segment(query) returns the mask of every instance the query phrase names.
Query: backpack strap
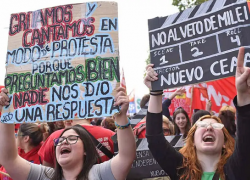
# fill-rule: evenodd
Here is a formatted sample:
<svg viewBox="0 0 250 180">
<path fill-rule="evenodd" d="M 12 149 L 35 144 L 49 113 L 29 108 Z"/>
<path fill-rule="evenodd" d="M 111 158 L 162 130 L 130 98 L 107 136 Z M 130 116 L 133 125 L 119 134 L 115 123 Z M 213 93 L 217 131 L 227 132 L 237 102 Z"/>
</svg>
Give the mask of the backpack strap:
<svg viewBox="0 0 250 180">
<path fill-rule="evenodd" d="M 114 155 L 111 151 L 110 151 L 101 143 L 90 133 L 82 126 L 90 136 L 91 137 L 93 142 L 97 149 L 98 149 L 104 153 L 107 157 L 111 159 Z"/>
<path fill-rule="evenodd" d="M 41 166 L 43 164 L 40 156 L 39 155 L 39 159 Z"/>
</svg>

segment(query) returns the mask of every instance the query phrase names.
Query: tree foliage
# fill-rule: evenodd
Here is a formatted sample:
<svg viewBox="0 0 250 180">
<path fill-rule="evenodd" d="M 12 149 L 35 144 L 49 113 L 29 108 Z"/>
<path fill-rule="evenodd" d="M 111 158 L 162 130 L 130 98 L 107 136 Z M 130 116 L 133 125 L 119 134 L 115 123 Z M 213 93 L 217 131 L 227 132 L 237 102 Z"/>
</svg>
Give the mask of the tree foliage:
<svg viewBox="0 0 250 180">
<path fill-rule="evenodd" d="M 198 5 L 208 0 L 173 0 L 173 1 L 172 5 L 177 6 L 180 12 L 181 11 L 182 11 L 193 6 Z"/>
</svg>

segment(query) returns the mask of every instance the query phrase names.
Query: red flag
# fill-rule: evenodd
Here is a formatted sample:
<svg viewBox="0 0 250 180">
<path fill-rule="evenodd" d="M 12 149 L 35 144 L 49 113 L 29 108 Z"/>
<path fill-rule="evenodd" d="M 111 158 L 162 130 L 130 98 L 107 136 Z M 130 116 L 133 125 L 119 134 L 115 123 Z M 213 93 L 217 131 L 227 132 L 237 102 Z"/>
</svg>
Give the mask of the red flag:
<svg viewBox="0 0 250 180">
<path fill-rule="evenodd" d="M 192 112 L 194 108 L 195 109 L 206 109 L 206 99 L 207 99 L 211 100 L 212 104 L 212 111 L 216 114 L 218 113 L 221 107 L 227 105 L 232 105 L 233 107 L 233 99 L 236 94 L 235 81 L 235 77 L 228 77 L 230 78 L 226 78 L 214 81 L 208 82 L 206 84 L 206 88 L 201 90 L 200 88 L 194 88 L 193 92 L 192 107 Z"/>
<path fill-rule="evenodd" d="M 202 86 L 201 84 L 194 86 L 194 91 L 198 91 L 201 95 L 202 94 L 204 98 L 209 99 L 208 95 L 207 88 Z"/>
<path fill-rule="evenodd" d="M 126 90 L 126 85 L 124 71 L 122 67 L 121 78 L 121 87 L 124 87 Z"/>
</svg>

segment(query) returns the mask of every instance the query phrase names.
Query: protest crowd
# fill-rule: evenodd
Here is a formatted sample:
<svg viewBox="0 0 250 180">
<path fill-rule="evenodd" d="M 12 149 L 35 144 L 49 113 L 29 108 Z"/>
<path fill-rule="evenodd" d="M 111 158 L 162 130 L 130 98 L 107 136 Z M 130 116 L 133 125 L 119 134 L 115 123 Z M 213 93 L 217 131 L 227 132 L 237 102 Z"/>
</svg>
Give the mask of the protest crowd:
<svg viewBox="0 0 250 180">
<path fill-rule="evenodd" d="M 235 108 L 228 106 L 222 107 L 218 117 L 212 115 L 209 111 L 204 110 L 196 111 L 190 120 L 184 109 L 180 107 L 176 109 L 173 115 L 169 114 L 168 107 L 175 96 L 186 92 L 183 88 L 177 89 L 171 96 L 162 103 L 162 91 L 150 91 L 150 95 L 146 95 L 141 102 L 141 107 L 148 103 L 147 116 L 132 129 L 127 116 L 128 104 L 128 97 L 124 88 L 120 87 L 115 99 L 115 105 L 121 106 L 120 112 L 112 117 L 107 117 L 95 119 L 70 120 L 52 123 L 27 123 L 19 125 L 0 123 L 0 145 L 1 180 L 12 179 L 28 179 L 32 180 L 39 179 L 100 179 L 115 180 L 125 179 L 135 158 L 136 147 L 135 138 L 147 138 L 149 148 L 153 156 L 168 176 L 154 179 L 170 179 L 174 180 L 183 179 L 200 179 L 204 180 L 215 179 L 239 179 L 246 180 L 250 178 L 249 172 L 250 160 L 248 140 L 250 123 L 249 119 L 250 93 L 250 68 L 243 67 L 243 61 L 244 48 L 240 48 L 238 58 L 236 74 L 236 81 L 237 95 L 234 100 Z M 167 142 L 164 136 L 181 135 L 185 137 L 185 145 L 178 151 Z M 158 79 L 157 74 L 153 69 L 153 64 L 146 66 L 147 72 L 144 83 L 151 90 L 151 82 Z M 9 104 L 8 90 L 3 88 L 0 95 L 0 109 Z M 111 137 L 117 133 L 119 153 L 114 156 L 114 144 Z"/>
<path fill-rule="evenodd" d="M 81 4 L 60 6 L 27 13 L 12 14 L 11 18 L 9 46 L 7 55 L 5 85 L 0 91 L 0 110 L 1 114 L 0 131 L 0 180 L 162 180 L 250 180 L 250 73 L 249 60 L 250 54 L 247 39 L 243 42 L 244 28 L 249 28 L 242 23 L 250 23 L 250 18 L 246 3 L 241 0 L 225 4 L 223 13 L 218 15 L 217 24 L 214 16 L 210 18 L 205 17 L 197 23 L 191 23 L 193 28 L 190 32 L 190 25 L 181 24 L 178 30 L 169 28 L 171 23 L 178 23 L 178 18 L 184 18 L 185 13 L 174 16 L 175 20 L 170 18 L 149 20 L 149 26 L 151 55 L 151 63 L 146 66 L 146 73 L 143 82 L 149 93 L 144 95 L 140 103 L 141 113 L 129 114 L 129 97 L 120 77 L 119 58 L 115 51 L 118 49 L 117 4 L 104 2 L 87 4 L 85 19 L 78 13 Z M 170 111 L 170 107 L 174 100 L 186 93 L 185 85 L 192 85 L 235 75 L 235 85 L 236 91 L 234 95 L 233 104 L 221 106 L 217 115 L 212 110 L 213 103 L 207 98 L 207 106 L 203 109 L 196 109 L 191 115 L 183 106 L 176 107 L 174 111 Z M 179 34 L 188 40 L 197 38 L 192 32 L 199 34 L 212 32 L 220 28 L 222 29 L 238 23 L 242 26 L 236 31 L 221 35 L 224 41 L 219 41 L 220 36 L 194 41 L 188 45 L 184 43 L 175 45 L 180 39 Z M 231 50 L 220 48 L 219 52 L 204 53 L 192 48 L 196 42 L 207 49 L 205 43 L 209 44 L 216 39 L 216 45 L 227 45 L 226 36 L 230 37 L 232 43 L 237 43 L 237 48 L 232 45 Z M 214 9 L 222 4 L 210 1 L 209 7 L 205 8 L 206 4 L 193 9 L 189 10 L 190 16 Z M 230 71 L 224 69 L 230 65 L 224 64 L 227 59 L 223 58 L 226 53 L 232 56 Z M 163 99 L 164 87 L 175 88 L 168 98 Z M 211 56 L 220 56 L 222 60 L 213 62 L 215 59 L 202 59 Z M 177 52 L 184 56 L 182 60 L 170 55 Z M 21 39 L 23 47 L 16 49 L 15 43 Z M 172 60 L 170 68 L 163 68 L 168 62 L 168 56 Z M 165 48 L 167 39 L 173 47 Z M 190 55 L 188 49 L 190 44 L 194 53 Z M 237 33 L 242 33 L 241 44 Z M 194 62 L 189 58 L 194 58 L 197 64 L 188 64 Z M 71 57 L 63 61 L 62 56 Z M 226 8 L 234 6 L 235 11 Z M 24 36 L 14 36 L 21 32 Z M 164 23 L 158 28 L 158 22 Z M 198 13 L 191 13 L 195 9 Z M 199 61 L 197 57 L 201 58 L 203 62 Z M 166 74 L 168 70 L 174 71 Z M 106 19 L 106 14 L 111 15 Z M 234 59 L 235 53 L 239 54 Z"/>
</svg>

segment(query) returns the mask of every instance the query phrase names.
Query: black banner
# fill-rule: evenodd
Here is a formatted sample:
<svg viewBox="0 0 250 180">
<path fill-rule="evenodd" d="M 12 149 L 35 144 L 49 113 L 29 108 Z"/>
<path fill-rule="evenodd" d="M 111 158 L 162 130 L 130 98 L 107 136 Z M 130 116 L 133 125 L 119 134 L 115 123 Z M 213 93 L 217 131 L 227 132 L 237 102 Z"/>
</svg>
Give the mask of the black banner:
<svg viewBox="0 0 250 180">
<path fill-rule="evenodd" d="M 158 163 L 153 157 L 148 147 L 147 139 L 143 139 L 138 139 L 136 143 L 137 147 L 136 154 L 136 158 L 133 163 L 129 173 L 127 177 L 127 180 L 140 180 L 146 178 L 151 178 L 168 176 L 166 172 L 160 167 Z M 178 135 L 176 136 L 165 136 L 166 140 L 178 151 L 180 148 L 184 146 L 184 140 L 182 136 Z M 116 135 L 111 138 L 114 142 L 114 149 L 116 155 L 118 152 L 118 144 Z"/>
<path fill-rule="evenodd" d="M 149 25 L 150 54 L 151 58 L 151 63 L 155 65 L 155 70 L 158 74 L 159 79 L 152 83 L 153 90 L 157 90 L 176 87 L 208 81 L 219 79 L 235 75 L 238 50 L 240 46 L 245 46 L 245 64 L 249 67 L 250 55 L 250 40 L 249 36 L 250 28 L 250 16 L 248 6 L 245 0 L 235 2 L 234 0 L 222 0 L 220 1 L 212 1 L 206 2 L 198 6 L 170 16 L 162 18 L 155 18 L 148 21 Z"/>
</svg>

